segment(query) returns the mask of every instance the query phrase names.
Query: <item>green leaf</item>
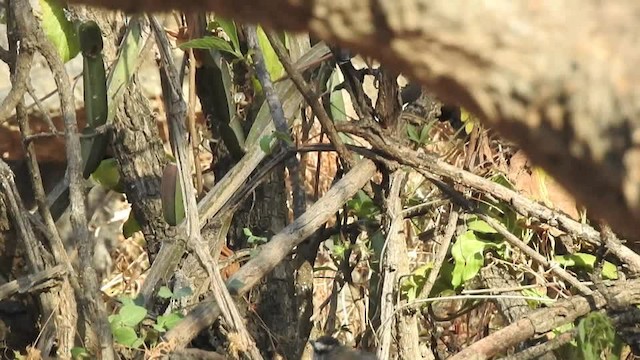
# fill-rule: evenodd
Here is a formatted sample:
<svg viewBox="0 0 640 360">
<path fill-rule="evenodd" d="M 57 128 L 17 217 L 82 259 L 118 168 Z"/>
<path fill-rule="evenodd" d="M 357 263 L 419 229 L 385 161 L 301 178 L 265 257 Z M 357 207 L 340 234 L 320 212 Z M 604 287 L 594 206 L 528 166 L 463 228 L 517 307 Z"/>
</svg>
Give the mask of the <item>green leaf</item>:
<svg viewBox="0 0 640 360">
<path fill-rule="evenodd" d="M 123 325 L 130 326 L 132 327 L 137 325 L 147 316 L 147 311 L 144 307 L 133 304 L 128 304 L 130 305 L 125 305 L 120 309 L 119 314 L 121 317 L 121 321 Z"/>
<path fill-rule="evenodd" d="M 164 316 L 159 316 L 158 318 L 158 322 L 160 322 L 160 318 L 162 317 L 163 326 L 168 330 L 170 330 L 176 326 L 183 318 L 184 317 L 180 314 L 175 312 L 173 312 L 169 314 Z"/>
<path fill-rule="evenodd" d="M 173 297 L 174 295 L 172 291 L 166 286 L 162 286 L 158 291 L 157 296 L 164 299 L 168 299 Z"/>
<path fill-rule="evenodd" d="M 111 70 L 107 78 L 108 115 L 107 119 L 107 123 L 112 123 L 117 111 L 118 106 L 121 102 L 125 90 L 132 80 L 135 73 L 134 69 L 144 60 L 140 55 L 143 46 L 143 42 L 146 38 L 143 32 L 140 19 L 141 15 L 131 16 L 127 26 L 126 36 L 122 41 L 115 64 L 111 64 Z"/>
<path fill-rule="evenodd" d="M 413 125 L 409 124 L 408 123 L 406 128 L 409 139 L 417 143 L 420 143 L 420 138 L 415 127 Z"/>
<path fill-rule="evenodd" d="M 168 224 L 174 226 L 181 222 L 185 215 L 181 184 L 180 182 L 178 169 L 176 165 L 170 162 L 165 168 L 162 178 L 161 187 L 161 198 L 163 209 L 163 214 Z"/>
<path fill-rule="evenodd" d="M 498 245 L 490 242 L 478 239 L 473 231 L 470 230 L 457 237 L 451 251 L 455 264 L 452 276 L 452 285 L 457 288 L 475 276 L 484 265 L 484 258 L 483 256 L 485 249 L 498 247 Z"/>
<path fill-rule="evenodd" d="M 42 27 L 45 34 L 53 44 L 61 58 L 65 63 L 75 57 L 79 52 L 79 44 L 77 34 L 72 23 L 66 17 L 64 13 L 66 6 L 66 2 L 61 0 L 40 0 L 40 6 L 42 11 L 41 18 Z"/>
<path fill-rule="evenodd" d="M 121 316 L 118 314 L 113 314 L 108 316 L 108 320 L 112 328 L 117 325 L 117 326 L 121 325 Z"/>
<path fill-rule="evenodd" d="M 240 46 L 236 26 L 233 20 L 228 19 L 220 17 L 216 17 L 215 23 L 225 32 L 230 39 L 236 52 L 240 52 Z"/>
<path fill-rule="evenodd" d="M 271 144 L 273 139 L 273 135 L 267 135 L 262 137 L 261 136 L 259 144 L 261 149 L 264 153 L 268 155 L 272 153 Z"/>
<path fill-rule="evenodd" d="M 591 271 L 594 269 L 596 258 L 594 255 L 582 253 L 574 253 L 576 254 L 562 255 L 555 256 L 555 261 L 562 265 L 566 267 L 576 267 L 584 270 Z M 606 278 L 612 280 L 618 279 L 617 267 L 613 264 L 607 261 L 603 263 L 602 276 Z"/>
<path fill-rule="evenodd" d="M 83 347 L 73 347 L 70 352 L 71 352 L 72 359 L 77 360 L 82 359 L 86 359 L 90 358 L 90 355 L 87 350 Z"/>
<path fill-rule="evenodd" d="M 341 90 L 335 90 L 335 87 L 343 83 L 344 79 L 341 72 L 334 69 L 329 79 L 327 84 L 327 88 L 331 91 L 329 98 L 330 98 L 330 111 L 331 117 L 334 122 L 342 122 L 347 121 L 346 109 L 345 104 L 343 93 Z"/>
<path fill-rule="evenodd" d="M 424 125 L 421 131 L 419 140 L 420 144 L 425 144 L 428 142 L 429 136 L 430 126 L 426 125 Z"/>
<path fill-rule="evenodd" d="M 592 312 L 580 321 L 578 325 L 578 334 L 577 338 L 578 346 L 582 354 L 584 359 L 595 360 L 604 359 L 618 359 L 620 355 L 619 351 L 612 351 L 615 347 L 616 340 L 619 341 L 614 328 L 608 317 L 602 313 L 596 312 Z"/>
<path fill-rule="evenodd" d="M 415 300 L 422 289 L 429 273 L 433 267 L 433 263 L 429 262 L 415 269 L 411 275 L 405 278 L 400 288 L 401 290 L 401 294 L 409 301 Z"/>
<path fill-rule="evenodd" d="M 257 27 L 258 42 L 260 47 L 262 51 L 265 62 L 265 65 L 269 73 L 272 80 L 275 80 L 279 78 L 285 73 L 283 65 L 280 62 L 264 31 L 261 27 Z"/>
<path fill-rule="evenodd" d="M 474 220 L 467 223 L 467 228 L 470 230 L 481 233 L 488 234 L 495 234 L 498 232 L 494 229 L 487 223 L 483 220 L 479 219 Z"/>
<path fill-rule="evenodd" d="M 118 192 L 123 193 L 124 191 L 123 186 L 120 181 L 121 180 L 119 171 L 118 166 L 117 159 L 112 158 L 102 160 L 96 169 L 91 176 L 95 181 L 108 189 Z"/>
<path fill-rule="evenodd" d="M 126 305 L 135 304 L 135 303 L 134 299 L 127 295 L 122 295 L 118 297 L 118 300 L 124 305 Z"/>
<path fill-rule="evenodd" d="M 124 326 L 119 326 L 113 330 L 114 340 L 119 343 L 125 346 L 131 347 L 135 347 L 134 345 L 138 342 L 139 338 L 134 329 L 130 327 Z"/>
<path fill-rule="evenodd" d="M 229 43 L 225 40 L 218 37 L 212 36 L 206 36 L 204 37 L 190 40 L 180 44 L 179 47 L 180 49 L 185 50 L 190 48 L 197 49 L 203 49 L 210 50 L 212 49 L 226 52 L 231 54 L 239 58 L 243 56 L 235 51 Z"/>
<path fill-rule="evenodd" d="M 136 218 L 133 211 L 131 211 L 127 220 L 124 222 L 123 227 L 123 235 L 125 238 L 129 238 L 133 236 L 133 234 L 137 232 L 142 231 L 141 227 Z"/>
</svg>

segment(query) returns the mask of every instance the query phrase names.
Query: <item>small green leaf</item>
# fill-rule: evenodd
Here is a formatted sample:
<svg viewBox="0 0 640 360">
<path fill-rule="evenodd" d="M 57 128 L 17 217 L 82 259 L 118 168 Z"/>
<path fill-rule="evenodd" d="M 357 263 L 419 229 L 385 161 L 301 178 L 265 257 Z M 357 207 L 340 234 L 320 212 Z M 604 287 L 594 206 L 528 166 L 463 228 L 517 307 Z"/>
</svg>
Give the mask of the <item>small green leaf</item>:
<svg viewBox="0 0 640 360">
<path fill-rule="evenodd" d="M 415 127 L 413 125 L 409 124 L 407 124 L 407 133 L 409 137 L 409 139 L 417 143 L 420 143 L 420 138 Z"/>
<path fill-rule="evenodd" d="M 134 299 L 127 295 L 122 295 L 118 297 L 118 300 L 124 305 L 135 305 L 135 303 Z"/>
<path fill-rule="evenodd" d="M 429 136 L 430 126 L 426 125 L 422 128 L 420 135 L 420 139 L 419 140 L 420 144 L 425 144 L 428 142 Z"/>
<path fill-rule="evenodd" d="M 79 41 L 74 26 L 66 17 L 64 13 L 66 6 L 66 2 L 61 0 L 40 0 L 42 27 L 45 34 L 54 45 L 63 62 L 65 63 L 75 57 L 79 52 Z"/>
<path fill-rule="evenodd" d="M 184 317 L 180 314 L 175 312 L 170 313 L 170 314 L 163 316 L 163 323 L 164 327 L 168 330 L 170 330 L 176 326 L 183 318 Z"/>
<path fill-rule="evenodd" d="M 121 319 L 122 317 L 118 314 L 112 314 L 108 316 L 108 320 L 110 324 L 112 327 L 118 325 L 116 326 L 120 326 L 122 322 Z"/>
<path fill-rule="evenodd" d="M 466 133 L 469 134 L 472 132 L 475 124 L 474 121 L 466 121 L 465 124 L 464 128 Z"/>
<path fill-rule="evenodd" d="M 172 291 L 166 286 L 162 286 L 158 291 L 157 296 L 164 299 L 168 299 L 173 297 L 174 295 Z"/>
<path fill-rule="evenodd" d="M 133 327 L 139 324 L 147 315 L 147 311 L 144 307 L 132 304 L 130 305 L 126 305 L 121 308 L 119 312 L 121 319 L 122 324 Z"/>
<path fill-rule="evenodd" d="M 119 343 L 125 346 L 132 347 L 137 343 L 139 339 L 138 336 L 133 328 L 125 326 L 121 326 L 114 329 L 113 332 L 114 340 Z"/>
<path fill-rule="evenodd" d="M 90 355 L 87 350 L 83 347 L 74 347 L 71 349 L 71 353 L 72 359 L 77 360 L 82 359 L 86 359 L 90 358 Z"/>
<path fill-rule="evenodd" d="M 212 49 L 226 52 L 231 54 L 237 57 L 243 57 L 239 53 L 235 51 L 229 43 L 223 39 L 213 36 L 206 36 L 204 37 L 190 40 L 180 44 L 179 47 L 180 49 L 185 50 L 190 48 L 197 49 Z"/>
<path fill-rule="evenodd" d="M 91 175 L 94 180 L 100 184 L 108 189 L 118 192 L 123 193 L 124 191 L 123 187 L 120 181 L 120 172 L 119 174 L 117 159 L 112 158 L 102 160 L 96 169 Z"/>
<path fill-rule="evenodd" d="M 257 27 L 258 42 L 260 47 L 262 51 L 265 62 L 265 65 L 269 73 L 272 80 L 275 80 L 281 77 L 284 73 L 284 67 L 280 62 L 264 31 L 261 27 Z"/>
<path fill-rule="evenodd" d="M 184 218 L 185 214 L 182 191 L 177 165 L 170 163 L 165 167 L 162 178 L 161 187 L 161 198 L 163 209 L 163 214 L 168 224 L 174 226 L 181 222 Z"/>
<path fill-rule="evenodd" d="M 261 137 L 260 140 L 259 144 L 261 149 L 264 153 L 268 155 L 271 154 L 271 143 L 273 139 L 273 136 L 266 135 L 266 136 Z"/>
</svg>

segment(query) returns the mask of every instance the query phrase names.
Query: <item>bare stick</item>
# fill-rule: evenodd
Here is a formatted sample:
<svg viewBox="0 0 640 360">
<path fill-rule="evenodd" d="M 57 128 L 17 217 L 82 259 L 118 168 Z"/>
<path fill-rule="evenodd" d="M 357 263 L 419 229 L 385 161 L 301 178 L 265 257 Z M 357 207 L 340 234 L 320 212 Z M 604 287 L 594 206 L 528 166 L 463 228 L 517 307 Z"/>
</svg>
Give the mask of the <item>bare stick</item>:
<svg viewBox="0 0 640 360">
<path fill-rule="evenodd" d="M 309 105 L 320 122 L 324 130 L 328 136 L 331 142 L 335 146 L 339 156 L 347 170 L 353 165 L 354 159 L 340 138 L 334 124 L 318 100 L 318 96 L 304 79 L 298 70 L 294 66 L 289 58 L 283 45 L 273 31 L 268 31 L 267 36 L 283 66 L 294 83 Z"/>
</svg>

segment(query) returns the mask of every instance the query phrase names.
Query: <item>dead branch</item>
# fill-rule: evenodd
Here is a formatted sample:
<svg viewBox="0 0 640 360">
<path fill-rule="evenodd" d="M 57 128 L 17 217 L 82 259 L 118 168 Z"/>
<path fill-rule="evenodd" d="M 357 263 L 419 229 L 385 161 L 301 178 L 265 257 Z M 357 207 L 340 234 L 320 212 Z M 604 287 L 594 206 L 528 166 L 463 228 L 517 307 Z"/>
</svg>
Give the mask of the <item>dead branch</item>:
<svg viewBox="0 0 640 360">
<path fill-rule="evenodd" d="M 17 293 L 21 293 L 21 294 L 40 291 L 44 288 L 54 286 L 58 280 L 66 274 L 66 268 L 62 265 L 57 265 L 57 266 L 14 280 L 0 286 L 0 300 L 4 299 Z"/>
<path fill-rule="evenodd" d="M 410 309 L 394 316 L 394 309 L 406 303 L 406 300 L 401 300 L 400 287 L 404 278 L 410 274 L 409 262 L 407 255 L 406 237 L 403 230 L 404 217 L 402 215 L 402 205 L 400 197 L 400 193 L 406 174 L 401 170 L 397 170 L 391 177 L 391 185 L 387 202 L 387 214 L 389 221 L 387 236 L 381 257 L 381 267 L 380 272 L 383 277 L 380 305 L 382 319 L 391 319 L 391 324 L 382 326 L 379 330 L 381 342 L 378 346 L 377 355 L 379 359 L 389 359 L 394 329 L 397 339 L 398 358 L 403 359 L 421 359 L 416 309 Z M 434 359 L 433 353 L 429 358 Z"/>
<path fill-rule="evenodd" d="M 562 300 L 548 307 L 530 313 L 514 323 L 471 345 L 452 357 L 451 360 L 472 359 L 478 360 L 490 358 L 506 350 L 511 347 L 536 335 L 542 335 L 562 325 L 573 322 L 579 317 L 585 315 L 591 311 L 604 307 L 607 303 L 603 296 L 595 291 L 592 296 L 586 297 L 578 295 L 566 300 Z M 640 279 L 616 282 L 609 290 L 613 297 L 623 306 L 634 306 L 640 302 Z"/>
<path fill-rule="evenodd" d="M 298 245 L 314 232 L 322 225 L 349 199 L 371 179 L 376 170 L 375 164 L 368 160 L 362 160 L 348 173 L 340 180 L 318 201 L 313 205 L 301 216 L 278 233 L 272 237 L 268 243 L 258 248 L 260 252 L 246 264 L 227 281 L 227 286 L 232 294 L 241 296 L 254 286 Z M 181 348 L 185 346 L 202 330 L 214 322 L 221 314 L 218 306 L 212 298 L 207 298 L 197 306 L 174 328 L 165 335 L 165 340 L 176 348 Z"/>
</svg>

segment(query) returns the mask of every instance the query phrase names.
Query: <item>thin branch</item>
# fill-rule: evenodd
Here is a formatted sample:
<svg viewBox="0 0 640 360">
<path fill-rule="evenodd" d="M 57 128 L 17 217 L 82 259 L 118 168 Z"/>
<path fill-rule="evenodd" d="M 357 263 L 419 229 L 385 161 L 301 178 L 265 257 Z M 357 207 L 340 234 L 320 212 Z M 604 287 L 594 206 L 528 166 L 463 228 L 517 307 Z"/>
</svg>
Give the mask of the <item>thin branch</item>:
<svg viewBox="0 0 640 360">
<path fill-rule="evenodd" d="M 424 298 L 428 297 L 436 281 L 438 275 L 448 253 L 451 242 L 455 232 L 459 216 L 459 212 L 454 208 L 452 208 L 449 213 L 449 218 L 443 234 L 437 238 L 436 242 L 438 245 L 438 250 L 433 260 L 433 266 L 425 283 L 418 297 L 420 298 Z"/>
<path fill-rule="evenodd" d="M 45 232 L 55 263 L 64 267 L 68 275 L 64 280 L 59 293 L 60 297 L 59 312 L 65 316 L 58 316 L 54 318 L 54 323 L 60 322 L 59 326 L 58 345 L 60 354 L 70 354 L 74 344 L 78 315 L 77 303 L 74 297 L 74 291 L 78 294 L 82 291 L 75 271 L 69 258 L 60 235 L 47 204 L 45 191 L 43 185 L 41 173 L 37 160 L 35 145 L 27 139 L 30 133 L 30 128 L 24 101 L 21 101 L 16 108 L 16 116 L 23 140 L 26 154 L 26 163 L 29 170 L 32 188 L 40 216 L 44 220 Z"/>
<path fill-rule="evenodd" d="M 281 141 L 281 146 L 288 147 L 288 143 L 293 144 L 292 137 L 286 120 L 281 102 L 276 93 L 267 68 L 263 54 L 258 42 L 257 30 L 254 25 L 246 25 L 246 31 L 247 41 L 249 46 L 253 53 L 254 66 L 256 70 L 256 74 L 262 86 L 272 117 L 276 131 L 287 136 L 290 141 Z M 295 218 L 299 217 L 306 209 L 306 193 L 303 186 L 300 171 L 300 163 L 296 157 L 290 157 L 285 161 L 285 165 L 288 169 L 293 191 L 293 210 Z"/>
<path fill-rule="evenodd" d="M 75 104 L 69 77 L 55 48 L 44 34 L 42 29 L 38 26 L 35 31 L 38 39 L 37 47 L 47 62 L 53 74 L 56 85 L 60 95 L 61 108 L 64 122 L 67 163 L 67 174 L 69 182 L 69 199 L 71 207 L 70 218 L 74 236 L 79 249 L 80 268 L 79 274 L 82 285 L 80 297 L 82 301 L 87 319 L 93 326 L 98 343 L 95 350 L 100 352 L 100 358 L 109 360 L 114 358 L 113 340 L 109 324 L 107 320 L 105 305 L 99 294 L 99 289 L 96 272 L 93 267 L 93 252 L 88 232 L 82 174 L 82 159 L 75 110 Z M 35 17 L 32 21 L 36 22 Z"/>
<path fill-rule="evenodd" d="M 338 135 L 335 125 L 329 117 L 327 113 L 318 100 L 318 96 L 304 79 L 300 73 L 293 65 L 287 53 L 285 48 L 278 38 L 277 34 L 271 31 L 267 31 L 267 36 L 279 59 L 292 80 L 311 108 L 318 119 L 331 142 L 336 148 L 338 154 L 347 171 L 355 163 L 353 158 Z"/>
<path fill-rule="evenodd" d="M 9 117 L 11 113 L 22 99 L 27 89 L 27 84 L 33 60 L 34 50 L 34 46 L 37 39 L 33 30 L 33 23 L 26 12 L 31 10 L 28 4 L 16 3 L 11 7 L 12 11 L 12 16 L 15 26 L 15 30 L 18 35 L 22 37 L 19 43 L 19 49 L 16 49 L 17 57 L 13 70 L 12 77 L 12 86 L 9 92 L 0 105 L 0 124 L 4 123 Z"/>
<path fill-rule="evenodd" d="M 27 91 L 33 100 L 38 109 L 42 115 L 46 122 L 49 126 L 50 131 L 53 133 L 58 133 L 57 129 L 50 115 L 46 108 L 42 102 L 37 96 L 33 87 L 31 81 L 27 81 Z"/>
</svg>

